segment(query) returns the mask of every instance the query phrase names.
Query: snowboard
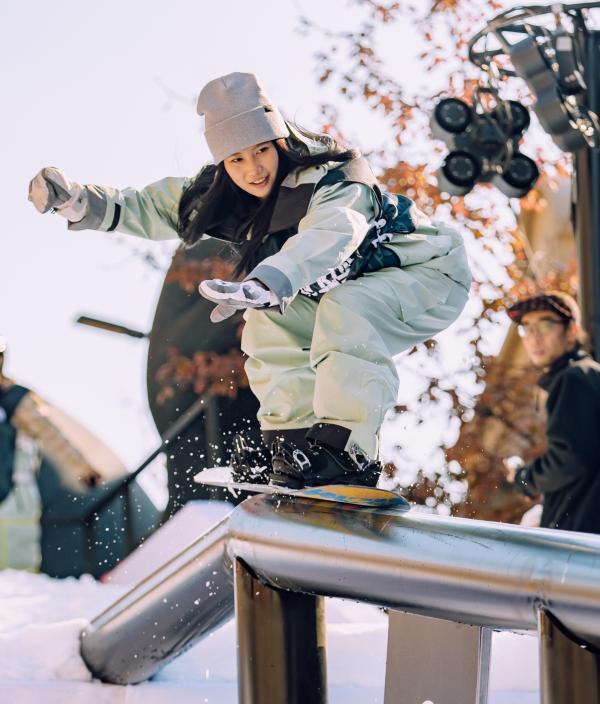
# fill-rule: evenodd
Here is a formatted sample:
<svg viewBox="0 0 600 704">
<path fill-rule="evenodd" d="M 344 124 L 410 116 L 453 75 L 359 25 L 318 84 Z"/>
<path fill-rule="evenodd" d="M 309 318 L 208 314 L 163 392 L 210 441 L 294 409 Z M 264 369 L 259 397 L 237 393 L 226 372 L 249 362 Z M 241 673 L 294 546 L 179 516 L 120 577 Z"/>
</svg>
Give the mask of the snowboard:
<svg viewBox="0 0 600 704">
<path fill-rule="evenodd" d="M 235 491 L 245 491 L 251 493 L 269 494 L 295 497 L 374 508 L 391 508 L 401 511 L 406 511 L 410 509 L 410 504 L 401 496 L 388 490 L 358 485 L 327 485 L 295 489 L 269 484 L 258 484 L 232 481 L 230 467 L 213 467 L 196 474 L 193 481 L 204 485 L 228 488 Z"/>
</svg>

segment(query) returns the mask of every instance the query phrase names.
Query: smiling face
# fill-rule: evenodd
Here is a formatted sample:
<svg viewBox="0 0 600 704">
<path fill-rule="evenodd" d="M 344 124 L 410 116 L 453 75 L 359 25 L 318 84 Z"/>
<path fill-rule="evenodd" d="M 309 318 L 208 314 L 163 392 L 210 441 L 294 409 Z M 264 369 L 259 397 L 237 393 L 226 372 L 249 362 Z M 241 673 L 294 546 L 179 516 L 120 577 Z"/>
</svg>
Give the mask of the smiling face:
<svg viewBox="0 0 600 704">
<path fill-rule="evenodd" d="M 558 314 L 548 310 L 536 310 L 523 315 L 519 329 L 526 350 L 533 364 L 539 367 L 545 367 L 551 364 L 557 359 L 573 349 L 576 345 L 578 330 L 577 325 L 573 322 L 567 325 L 565 321 Z"/>
<path fill-rule="evenodd" d="M 262 199 L 266 198 L 272 190 L 276 178 L 279 162 L 279 156 L 273 142 L 264 142 L 233 154 L 225 159 L 223 163 L 226 172 L 235 185 L 250 194 Z"/>
</svg>

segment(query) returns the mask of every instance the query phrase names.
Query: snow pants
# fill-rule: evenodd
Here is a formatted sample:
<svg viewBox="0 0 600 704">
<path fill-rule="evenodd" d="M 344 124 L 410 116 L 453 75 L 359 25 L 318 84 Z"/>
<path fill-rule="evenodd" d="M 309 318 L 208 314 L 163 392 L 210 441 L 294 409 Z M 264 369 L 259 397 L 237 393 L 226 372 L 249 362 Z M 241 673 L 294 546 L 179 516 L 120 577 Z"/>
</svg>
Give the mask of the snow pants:
<svg viewBox="0 0 600 704">
<path fill-rule="evenodd" d="M 385 415 L 397 402 L 399 379 L 393 357 L 430 338 L 444 329 L 458 317 L 468 299 L 467 289 L 436 269 L 416 265 L 403 268 L 386 268 L 344 283 L 324 294 L 319 302 L 298 294 L 282 314 L 274 310 L 246 310 L 241 349 L 248 355 L 246 370 L 250 385 L 260 404 L 258 419 L 263 430 L 308 429 L 316 423 L 334 424 L 351 430 L 346 449 L 356 445 L 372 459 L 377 454 L 377 434 Z"/>
</svg>

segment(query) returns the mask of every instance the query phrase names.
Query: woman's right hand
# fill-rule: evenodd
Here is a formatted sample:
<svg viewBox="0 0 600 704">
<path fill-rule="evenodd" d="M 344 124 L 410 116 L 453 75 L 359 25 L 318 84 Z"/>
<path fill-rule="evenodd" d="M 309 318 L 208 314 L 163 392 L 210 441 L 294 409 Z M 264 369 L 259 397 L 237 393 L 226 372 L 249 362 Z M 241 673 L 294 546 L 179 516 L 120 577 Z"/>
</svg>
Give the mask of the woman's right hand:
<svg viewBox="0 0 600 704">
<path fill-rule="evenodd" d="M 54 167 L 45 167 L 38 172 L 30 182 L 28 198 L 40 213 L 45 213 L 50 210 L 56 211 L 71 222 L 78 222 L 84 218 L 88 209 L 88 198 L 86 190 L 81 184 L 69 181 L 63 171 Z"/>
</svg>

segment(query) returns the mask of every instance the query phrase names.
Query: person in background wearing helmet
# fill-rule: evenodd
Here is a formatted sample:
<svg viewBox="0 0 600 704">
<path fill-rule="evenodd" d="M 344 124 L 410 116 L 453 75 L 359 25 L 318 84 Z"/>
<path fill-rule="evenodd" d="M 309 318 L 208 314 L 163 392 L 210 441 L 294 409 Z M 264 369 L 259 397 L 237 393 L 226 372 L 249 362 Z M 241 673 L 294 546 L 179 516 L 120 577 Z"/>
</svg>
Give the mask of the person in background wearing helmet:
<svg viewBox="0 0 600 704">
<path fill-rule="evenodd" d="M 600 534 L 600 434 L 597 429 L 600 416 L 600 367 L 582 347 L 585 337 L 580 325 L 580 311 L 573 298 L 561 292 L 548 292 L 519 301 L 508 309 L 508 315 L 519 327 L 519 333 L 531 362 L 543 372 L 537 385 L 547 393 L 547 451 L 520 469 L 509 470 L 508 479 L 520 491 L 528 496 L 543 495 L 543 505 L 540 526 Z"/>
<path fill-rule="evenodd" d="M 245 321 L 241 347 L 248 356 L 246 370 L 250 385 L 260 404 L 258 420 L 272 455 L 264 473 L 264 462 L 240 444 L 233 461 L 236 478 L 269 481 L 291 487 L 337 483 L 375 485 L 381 470 L 377 458 L 377 434 L 386 412 L 396 404 L 399 381 L 392 357 L 434 336 L 455 320 L 467 301 L 471 279 L 462 239 L 453 228 L 429 221 L 406 196 L 382 193 L 366 160 L 355 150 L 345 149 L 328 136 L 307 132 L 285 121 L 251 73 L 231 73 L 208 82 L 200 93 L 197 107 L 205 122 L 205 136 L 214 161 L 200 170 L 195 179 L 166 178 L 139 191 L 73 183 L 57 168 L 43 168 L 30 183 L 29 198 L 41 213 L 53 209 L 68 220 L 70 229 L 116 230 L 156 240 L 180 236 L 189 247 L 207 236 L 229 242 L 239 257 L 233 281 L 211 279 L 200 284 L 200 294 L 217 304 L 210 319 L 217 323 L 243 308 Z"/>
</svg>

